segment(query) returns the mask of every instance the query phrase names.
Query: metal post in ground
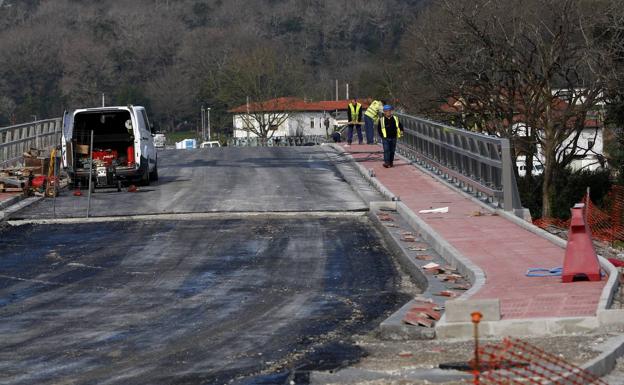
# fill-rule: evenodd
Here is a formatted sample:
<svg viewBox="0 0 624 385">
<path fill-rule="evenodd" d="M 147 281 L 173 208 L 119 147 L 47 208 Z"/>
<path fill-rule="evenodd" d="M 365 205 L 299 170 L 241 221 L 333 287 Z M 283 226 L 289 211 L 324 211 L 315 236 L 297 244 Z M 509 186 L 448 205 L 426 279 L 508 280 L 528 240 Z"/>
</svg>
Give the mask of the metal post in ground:
<svg viewBox="0 0 624 385">
<path fill-rule="evenodd" d="M 54 169 L 53 182 L 54 180 L 53 187 L 53 218 L 56 218 L 56 198 L 58 194 L 58 190 L 59 176 L 58 170 L 59 162 L 57 162 L 57 155 L 56 157 L 57 152 L 56 151 L 54 158 Z M 58 147 L 62 149 L 62 145 Z"/>
<path fill-rule="evenodd" d="M 471 314 L 471 319 L 473 323 L 474 329 L 474 365 L 473 376 L 474 374 L 473 384 L 478 385 L 480 384 L 480 370 L 479 351 L 478 325 L 483 315 L 477 311 L 472 313 Z"/>
<path fill-rule="evenodd" d="M 86 217 L 89 218 L 90 213 L 91 199 L 92 184 L 93 156 L 93 137 L 94 133 L 91 129 L 90 147 L 89 151 L 90 155 L 89 160 L 89 168 L 88 199 L 88 204 Z"/>
</svg>

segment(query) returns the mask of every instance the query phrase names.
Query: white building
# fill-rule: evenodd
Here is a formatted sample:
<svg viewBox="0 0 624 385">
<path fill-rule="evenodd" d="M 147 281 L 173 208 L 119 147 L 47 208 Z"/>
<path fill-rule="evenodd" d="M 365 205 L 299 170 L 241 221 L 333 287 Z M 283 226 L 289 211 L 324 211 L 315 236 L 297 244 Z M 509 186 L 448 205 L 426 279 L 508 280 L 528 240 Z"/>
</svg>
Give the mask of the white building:
<svg viewBox="0 0 624 385">
<path fill-rule="evenodd" d="M 570 164 L 570 168 L 574 170 L 596 170 L 605 166 L 604 161 L 604 126 L 601 119 L 595 119 L 589 116 L 585 123 L 585 127 L 581 132 L 578 138 L 575 151 L 576 155 Z M 536 149 L 537 151 L 533 161 L 533 175 L 541 174 L 543 170 L 544 157 L 541 146 L 538 144 Z M 524 155 L 518 155 L 516 162 L 520 176 L 526 175 L 526 160 Z M 522 123 L 516 123 L 517 128 L 516 132 L 518 136 L 526 136 L 526 126 Z M 560 152 L 557 156 L 562 156 L 561 151 L 570 151 L 565 147 L 572 142 L 574 136 L 572 135 L 562 144 Z"/>
<path fill-rule="evenodd" d="M 311 102 L 296 98 L 278 98 L 262 102 L 239 106 L 229 111 L 233 113 L 234 138 L 257 137 L 255 133 L 245 127 L 252 124 L 256 131 L 259 127 L 258 120 L 262 119 L 267 122 L 279 123 L 272 126 L 274 132 L 272 137 L 284 137 L 318 135 L 325 136 L 327 132 L 332 133 L 334 128 L 346 123 L 346 113 L 350 100 L 326 101 Z M 368 103 L 361 100 L 362 106 L 362 115 Z M 328 127 L 326 132 L 326 123 Z"/>
</svg>

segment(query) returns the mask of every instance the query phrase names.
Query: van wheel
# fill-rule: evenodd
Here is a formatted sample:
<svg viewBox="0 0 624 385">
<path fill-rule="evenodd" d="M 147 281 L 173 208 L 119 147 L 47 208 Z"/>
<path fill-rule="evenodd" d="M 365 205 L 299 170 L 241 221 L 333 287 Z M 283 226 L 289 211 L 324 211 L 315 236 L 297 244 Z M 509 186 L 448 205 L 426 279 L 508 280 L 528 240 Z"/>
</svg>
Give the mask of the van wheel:
<svg viewBox="0 0 624 385">
<path fill-rule="evenodd" d="M 157 164 L 156 164 L 153 171 L 149 173 L 149 179 L 152 181 L 158 181 L 159 177 L 158 175 L 158 171 Z"/>
</svg>

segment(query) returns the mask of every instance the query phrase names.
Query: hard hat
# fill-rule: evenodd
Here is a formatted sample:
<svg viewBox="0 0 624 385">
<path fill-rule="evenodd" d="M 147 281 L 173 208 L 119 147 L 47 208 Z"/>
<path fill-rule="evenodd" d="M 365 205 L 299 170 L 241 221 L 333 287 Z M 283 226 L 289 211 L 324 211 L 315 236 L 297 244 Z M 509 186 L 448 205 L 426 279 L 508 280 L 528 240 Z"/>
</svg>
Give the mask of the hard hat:
<svg viewBox="0 0 624 385">
<path fill-rule="evenodd" d="M 390 105 L 384 105 L 383 107 L 383 111 L 386 111 L 391 110 L 394 108 Z"/>
</svg>

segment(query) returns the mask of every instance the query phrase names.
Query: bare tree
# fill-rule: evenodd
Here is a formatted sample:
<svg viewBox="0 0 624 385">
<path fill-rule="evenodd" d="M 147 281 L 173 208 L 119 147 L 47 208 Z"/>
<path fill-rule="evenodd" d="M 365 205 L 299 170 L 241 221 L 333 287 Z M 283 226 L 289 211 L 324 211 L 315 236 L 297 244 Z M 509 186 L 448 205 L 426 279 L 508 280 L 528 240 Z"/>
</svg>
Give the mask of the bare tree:
<svg viewBox="0 0 624 385">
<path fill-rule="evenodd" d="M 179 121 L 193 113 L 193 101 L 195 97 L 191 90 L 189 78 L 179 67 L 174 67 L 168 69 L 157 78 L 150 81 L 147 86 L 147 95 L 152 102 L 152 106 L 156 119 L 168 126 L 172 132 Z"/>
<path fill-rule="evenodd" d="M 61 88 L 70 105 L 74 107 L 98 106 L 100 102 L 102 93 L 110 94 L 114 83 L 114 63 L 110 60 L 107 47 L 83 36 L 79 36 L 65 41 L 64 42 L 61 59 L 64 70 L 61 82 Z"/>
<path fill-rule="evenodd" d="M 15 124 L 15 115 L 16 105 L 14 101 L 10 98 L 6 96 L 0 96 L 0 122 L 5 121 L 10 124 Z"/>
<path fill-rule="evenodd" d="M 522 2 L 481 0 L 469 3 L 456 0 L 443 0 L 422 16 L 423 24 L 412 32 L 407 45 L 415 47 L 409 61 L 417 70 L 426 71 L 430 81 L 436 82 L 447 96 L 454 96 L 460 106 L 458 110 L 467 121 L 462 122 L 465 126 L 513 138 L 517 137 L 517 122 L 524 123 L 533 130 L 532 137 L 544 160 L 543 216 L 551 215 L 550 199 L 553 195 L 553 181 L 558 171 L 567 166 L 584 150 L 577 145 L 588 113 L 602 103 L 609 80 L 614 51 L 603 43 L 605 39 L 596 27 L 601 25 L 615 3 L 611 1 L 565 0 L 526 0 Z"/>
<path fill-rule="evenodd" d="M 249 110 L 241 115 L 244 122 L 244 129 L 261 138 L 271 138 L 278 127 L 286 121 L 292 112 L 291 104 L 293 99 L 284 97 L 295 95 L 301 92 L 301 82 L 302 76 L 296 64 L 291 62 L 287 55 L 283 55 L 272 47 L 258 47 L 249 52 L 242 52 L 235 54 L 224 70 L 224 85 L 221 90 L 221 98 L 231 105 L 249 104 Z"/>
</svg>

